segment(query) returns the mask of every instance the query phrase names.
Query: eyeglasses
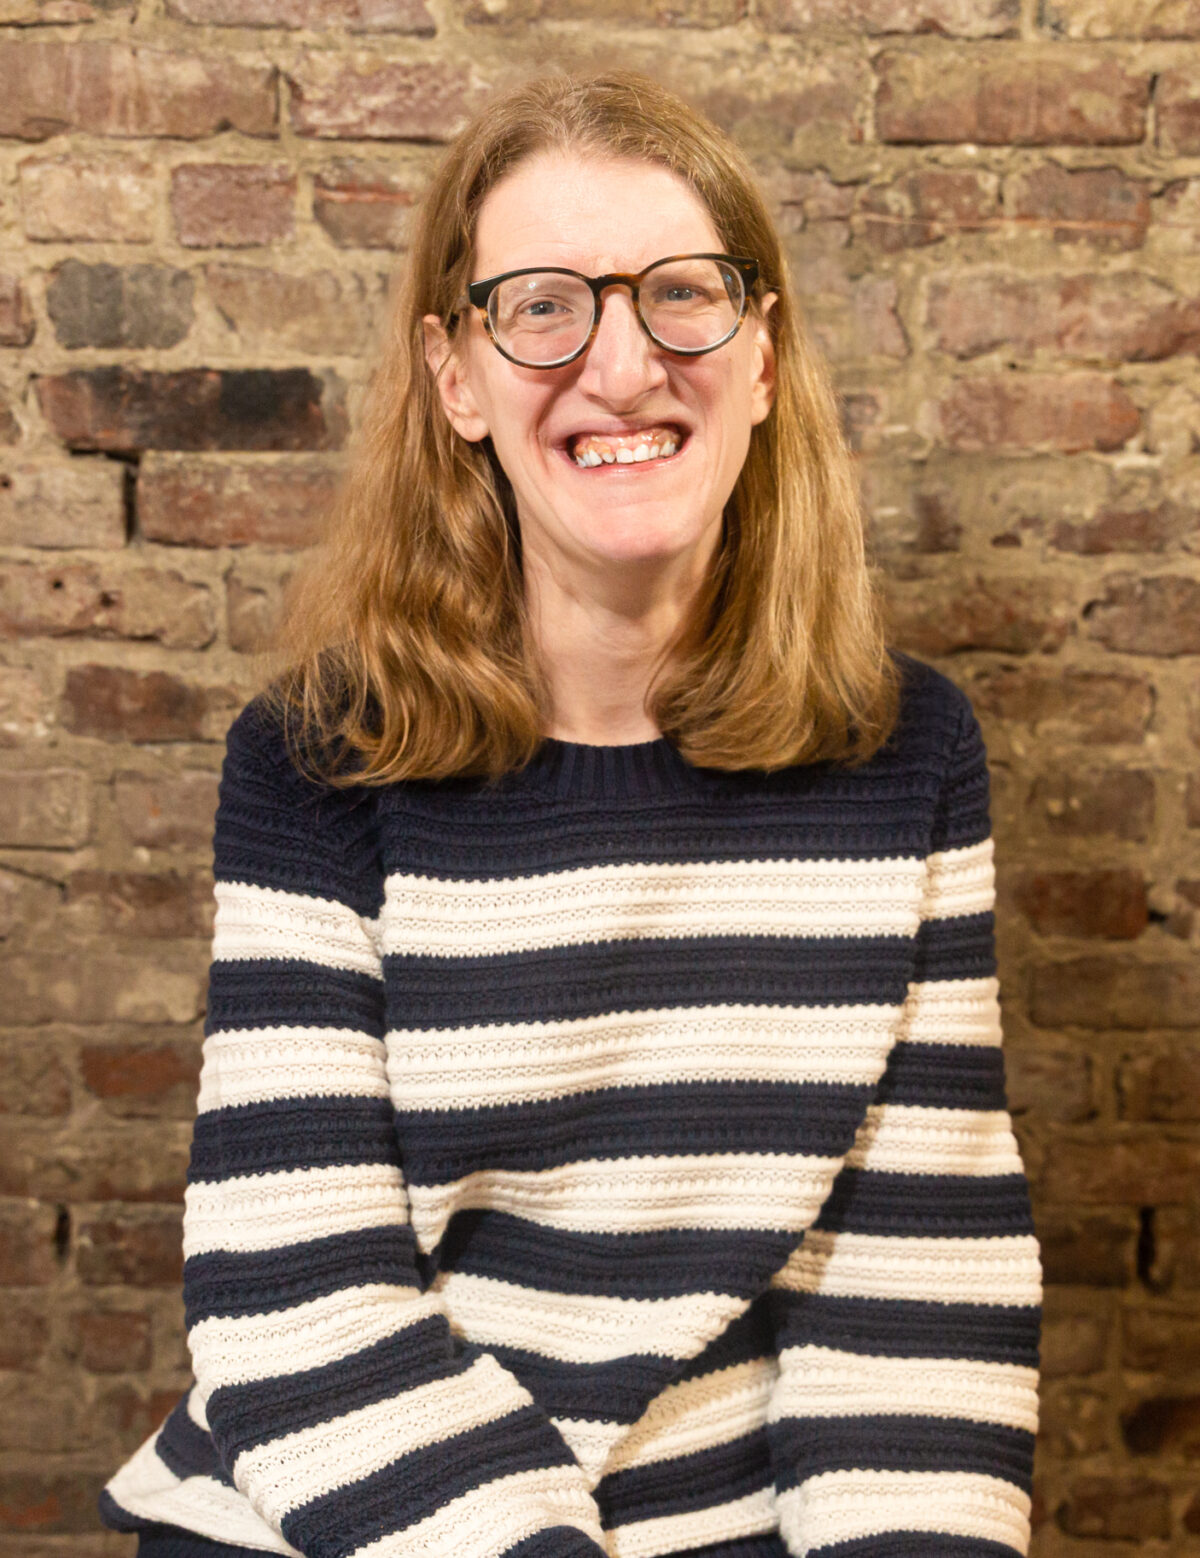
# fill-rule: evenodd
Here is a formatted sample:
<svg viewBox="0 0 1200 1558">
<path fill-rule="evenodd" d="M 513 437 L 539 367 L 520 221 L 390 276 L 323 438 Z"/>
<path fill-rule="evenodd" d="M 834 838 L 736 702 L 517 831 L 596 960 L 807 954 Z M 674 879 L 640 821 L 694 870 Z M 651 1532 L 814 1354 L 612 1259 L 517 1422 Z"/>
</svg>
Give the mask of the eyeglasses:
<svg viewBox="0 0 1200 1558">
<path fill-rule="evenodd" d="M 552 369 L 574 361 L 587 349 L 598 329 L 604 290 L 615 285 L 628 286 L 641 327 L 656 344 L 674 353 L 694 357 L 714 350 L 735 336 L 745 316 L 750 293 L 760 274 L 757 260 L 720 254 L 694 254 L 663 257 L 636 274 L 616 273 L 591 278 L 569 269 L 550 267 L 520 269 L 469 284 L 465 301 L 479 311 L 490 339 L 503 356 L 519 366 Z"/>
</svg>

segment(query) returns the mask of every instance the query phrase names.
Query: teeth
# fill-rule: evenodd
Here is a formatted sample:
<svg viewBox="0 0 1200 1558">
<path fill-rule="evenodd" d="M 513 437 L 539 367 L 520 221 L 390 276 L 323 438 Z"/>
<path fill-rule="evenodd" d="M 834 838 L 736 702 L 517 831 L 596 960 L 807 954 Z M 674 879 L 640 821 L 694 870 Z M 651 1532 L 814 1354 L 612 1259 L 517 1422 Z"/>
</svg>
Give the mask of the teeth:
<svg viewBox="0 0 1200 1558">
<path fill-rule="evenodd" d="M 632 448 L 620 445 L 615 451 L 607 447 L 585 449 L 575 455 L 575 462 L 579 468 L 590 468 L 603 464 L 624 463 L 640 463 L 657 458 L 668 457 L 677 452 L 678 444 L 671 438 L 659 443 L 639 444 Z"/>
</svg>

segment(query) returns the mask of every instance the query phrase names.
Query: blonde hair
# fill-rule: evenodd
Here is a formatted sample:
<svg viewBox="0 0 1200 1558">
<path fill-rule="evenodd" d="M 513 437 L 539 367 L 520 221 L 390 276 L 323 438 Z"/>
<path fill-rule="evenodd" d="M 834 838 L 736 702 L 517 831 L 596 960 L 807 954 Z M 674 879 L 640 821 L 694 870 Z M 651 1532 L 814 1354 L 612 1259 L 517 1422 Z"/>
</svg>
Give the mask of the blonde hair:
<svg viewBox="0 0 1200 1558">
<path fill-rule="evenodd" d="M 777 359 L 774 409 L 752 431 L 748 454 L 731 496 L 715 561 L 647 696 L 647 710 L 663 734 L 694 764 L 722 769 L 769 769 L 821 760 L 861 763 L 884 742 L 897 720 L 899 673 L 884 644 L 879 604 L 868 573 L 857 488 L 827 371 L 801 325 L 778 236 L 748 163 L 724 134 L 669 90 L 632 72 L 538 78 L 494 100 L 452 144 L 417 213 L 411 251 L 325 544 L 302 572 L 290 596 L 280 637 L 285 668 L 272 689 L 308 768 L 337 783 L 504 773 L 527 763 L 546 735 L 549 701 L 526 619 L 514 493 L 488 441 L 470 443 L 450 428 L 424 355 L 422 316 L 452 317 L 471 274 L 476 216 L 490 190 L 525 159 L 545 149 L 630 158 L 665 167 L 684 180 L 707 210 L 728 252 L 758 258 L 762 288 L 778 295 L 767 317 Z"/>
</svg>

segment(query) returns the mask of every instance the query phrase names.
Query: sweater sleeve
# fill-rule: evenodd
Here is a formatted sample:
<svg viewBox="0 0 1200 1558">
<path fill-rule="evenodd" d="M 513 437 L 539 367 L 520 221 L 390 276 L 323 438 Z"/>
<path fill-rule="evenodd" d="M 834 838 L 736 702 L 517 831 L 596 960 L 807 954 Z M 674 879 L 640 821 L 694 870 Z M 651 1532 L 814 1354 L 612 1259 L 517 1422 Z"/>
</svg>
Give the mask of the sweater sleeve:
<svg viewBox="0 0 1200 1558">
<path fill-rule="evenodd" d="M 960 693 L 960 712 L 941 791 L 926 868 L 914 973 L 885 1075 L 821 1217 L 771 1286 L 780 1370 L 769 1405 L 768 1431 L 781 1533 L 790 1552 L 822 1558 L 995 1558 L 1027 1551 L 1035 1432 L 1040 1268 L 1026 1185 L 1005 1101 L 993 925 L 994 891 L 986 758 L 978 723 Z"/>
<path fill-rule="evenodd" d="M 598 1509 L 570 1449 L 527 1391 L 492 1355 L 455 1337 L 438 1298 L 420 1280 L 386 1070 L 382 966 L 376 931 L 383 887 L 372 791 L 318 788 L 295 772 L 278 731 L 252 704 L 230 732 L 216 830 L 217 911 L 206 1042 L 184 1220 L 186 1322 L 200 1399 L 221 1463 L 258 1514 L 307 1558 L 452 1554 L 459 1558 L 494 1558 L 519 1548 L 521 1558 L 596 1558 L 604 1549 Z"/>
</svg>

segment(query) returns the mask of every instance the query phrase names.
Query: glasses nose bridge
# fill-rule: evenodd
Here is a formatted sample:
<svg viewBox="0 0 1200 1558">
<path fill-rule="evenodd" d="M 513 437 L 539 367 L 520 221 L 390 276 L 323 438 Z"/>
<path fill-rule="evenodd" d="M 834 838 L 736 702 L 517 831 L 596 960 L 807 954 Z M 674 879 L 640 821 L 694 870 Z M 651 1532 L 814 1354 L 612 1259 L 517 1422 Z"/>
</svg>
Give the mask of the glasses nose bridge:
<svg viewBox="0 0 1200 1558">
<path fill-rule="evenodd" d="M 593 326 L 589 341 L 593 339 L 601 324 L 606 293 L 613 287 L 628 288 L 634 314 L 640 327 L 648 333 L 648 328 L 641 309 L 639 287 L 644 273 L 615 273 L 588 279 L 594 300 L 594 311 Z"/>
</svg>

